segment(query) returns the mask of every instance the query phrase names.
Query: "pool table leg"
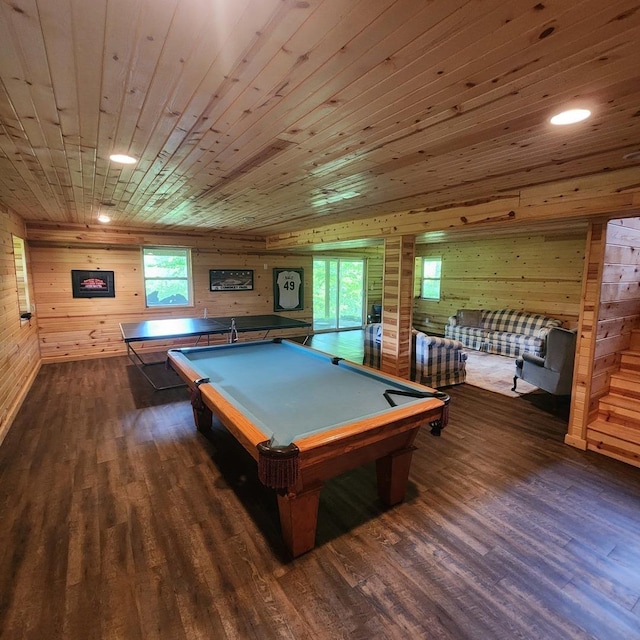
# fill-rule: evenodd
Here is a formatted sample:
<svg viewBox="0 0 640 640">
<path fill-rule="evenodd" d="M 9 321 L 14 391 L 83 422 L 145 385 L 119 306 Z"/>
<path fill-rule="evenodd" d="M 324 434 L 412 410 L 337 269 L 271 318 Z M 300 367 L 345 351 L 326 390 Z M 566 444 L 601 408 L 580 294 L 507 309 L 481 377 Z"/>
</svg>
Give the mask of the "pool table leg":
<svg viewBox="0 0 640 640">
<path fill-rule="evenodd" d="M 198 431 L 204 432 L 208 432 L 212 427 L 212 412 L 207 406 L 203 404 L 201 408 L 197 408 L 192 406 L 193 411 L 194 421 Z"/>
<path fill-rule="evenodd" d="M 378 494 L 381 500 L 388 505 L 393 505 L 401 502 L 404 498 L 408 484 L 409 473 L 413 451 L 417 448 L 412 446 L 394 452 L 377 460 L 376 463 Z"/>
<path fill-rule="evenodd" d="M 282 534 L 285 544 L 294 558 L 312 549 L 315 544 L 319 500 L 322 484 L 297 493 L 288 493 L 284 495 L 278 495 L 278 503 Z"/>
</svg>

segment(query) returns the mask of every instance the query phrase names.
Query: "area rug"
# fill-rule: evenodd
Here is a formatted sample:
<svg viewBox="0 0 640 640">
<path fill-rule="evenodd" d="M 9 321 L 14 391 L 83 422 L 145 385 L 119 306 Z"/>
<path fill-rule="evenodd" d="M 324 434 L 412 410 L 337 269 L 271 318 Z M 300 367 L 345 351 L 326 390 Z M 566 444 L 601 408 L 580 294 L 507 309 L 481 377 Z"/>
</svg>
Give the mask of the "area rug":
<svg viewBox="0 0 640 640">
<path fill-rule="evenodd" d="M 467 356 L 466 371 L 466 383 L 494 392 L 511 397 L 515 397 L 536 391 L 537 387 L 518 379 L 517 392 L 512 391 L 515 368 L 515 357 L 508 357 L 471 350 L 464 350 Z"/>
</svg>

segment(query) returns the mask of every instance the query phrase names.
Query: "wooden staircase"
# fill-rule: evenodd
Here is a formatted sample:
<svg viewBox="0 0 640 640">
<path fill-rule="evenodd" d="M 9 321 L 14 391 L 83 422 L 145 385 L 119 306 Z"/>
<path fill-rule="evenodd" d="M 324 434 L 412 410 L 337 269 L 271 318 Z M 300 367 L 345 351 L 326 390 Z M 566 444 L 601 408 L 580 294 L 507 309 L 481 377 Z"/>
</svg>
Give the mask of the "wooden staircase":
<svg viewBox="0 0 640 640">
<path fill-rule="evenodd" d="M 611 375 L 609 393 L 600 399 L 597 419 L 587 426 L 587 448 L 640 467 L 640 331 L 633 331 L 630 348 L 621 354 L 620 369 Z"/>
</svg>

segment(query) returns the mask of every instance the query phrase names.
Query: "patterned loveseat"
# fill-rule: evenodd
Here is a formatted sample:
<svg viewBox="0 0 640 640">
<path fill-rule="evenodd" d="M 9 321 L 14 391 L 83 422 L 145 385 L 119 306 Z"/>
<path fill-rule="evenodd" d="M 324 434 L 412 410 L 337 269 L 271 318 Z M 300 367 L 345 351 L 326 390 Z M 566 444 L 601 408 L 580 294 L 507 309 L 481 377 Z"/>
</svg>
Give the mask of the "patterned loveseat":
<svg viewBox="0 0 640 640">
<path fill-rule="evenodd" d="M 466 382 L 466 356 L 463 352 L 463 346 L 459 341 L 427 335 L 414 329 L 413 334 L 413 347 L 411 369 L 411 380 L 433 388 L 437 388 Z M 364 332 L 365 342 L 363 364 L 379 369 L 381 361 L 382 324 L 378 323 L 366 325 Z"/>
<path fill-rule="evenodd" d="M 447 338 L 458 340 L 470 348 L 500 355 L 519 357 L 523 351 L 527 351 L 538 356 L 544 356 L 547 334 L 552 327 L 561 327 L 562 321 L 553 318 L 511 309 L 500 310 L 460 310 L 456 316 L 451 316 L 445 328 L 445 334 Z"/>
</svg>

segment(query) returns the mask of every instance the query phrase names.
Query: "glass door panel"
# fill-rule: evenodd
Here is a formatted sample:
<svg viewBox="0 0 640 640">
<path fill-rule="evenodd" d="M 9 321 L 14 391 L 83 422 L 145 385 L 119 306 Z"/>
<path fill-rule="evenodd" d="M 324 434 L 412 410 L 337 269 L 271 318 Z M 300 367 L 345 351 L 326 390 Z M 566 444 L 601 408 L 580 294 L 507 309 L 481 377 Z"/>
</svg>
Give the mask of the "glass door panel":
<svg viewBox="0 0 640 640">
<path fill-rule="evenodd" d="M 338 295 L 339 307 L 338 328 L 348 328 L 361 327 L 363 324 L 363 303 L 364 281 L 364 262 L 361 260 L 339 260 Z"/>
<path fill-rule="evenodd" d="M 313 321 L 315 331 L 330 330 L 363 326 L 364 271 L 364 260 L 346 260 L 331 258 L 333 259 L 314 259 L 313 280 L 314 284 L 313 295 L 314 300 Z"/>
</svg>

